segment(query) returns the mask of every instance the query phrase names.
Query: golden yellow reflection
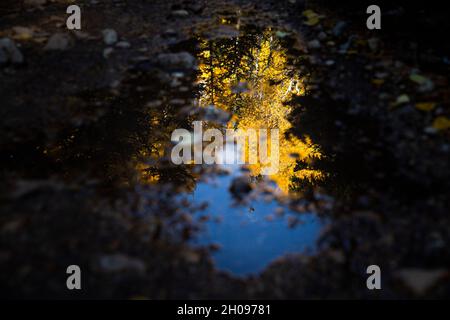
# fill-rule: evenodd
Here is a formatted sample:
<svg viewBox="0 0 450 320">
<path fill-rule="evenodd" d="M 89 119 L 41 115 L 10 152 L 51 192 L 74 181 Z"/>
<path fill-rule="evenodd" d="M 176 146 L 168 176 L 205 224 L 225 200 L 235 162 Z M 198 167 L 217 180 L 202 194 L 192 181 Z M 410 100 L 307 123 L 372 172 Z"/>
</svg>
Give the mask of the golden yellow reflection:
<svg viewBox="0 0 450 320">
<path fill-rule="evenodd" d="M 228 128 L 241 129 L 278 129 L 280 138 L 279 149 L 279 173 L 270 176 L 278 185 L 282 191 L 286 192 L 290 190 L 291 182 L 294 177 L 313 183 L 324 178 L 325 174 L 319 170 L 296 167 L 297 161 L 308 163 L 315 159 L 320 159 L 322 155 L 318 146 L 313 143 L 308 136 L 301 139 L 287 134 L 291 126 L 287 118 L 292 108 L 285 104 L 295 95 L 303 95 L 305 91 L 303 79 L 299 78 L 297 73 L 289 67 L 286 52 L 279 43 L 279 39 L 269 29 L 259 34 L 245 34 L 240 37 L 211 40 L 201 40 L 199 57 L 199 76 L 198 81 L 202 89 L 199 99 L 200 108 L 212 105 L 232 113 L 233 117 L 228 123 Z M 257 176 L 261 174 L 262 167 L 261 163 L 249 165 L 252 175 Z"/>
</svg>

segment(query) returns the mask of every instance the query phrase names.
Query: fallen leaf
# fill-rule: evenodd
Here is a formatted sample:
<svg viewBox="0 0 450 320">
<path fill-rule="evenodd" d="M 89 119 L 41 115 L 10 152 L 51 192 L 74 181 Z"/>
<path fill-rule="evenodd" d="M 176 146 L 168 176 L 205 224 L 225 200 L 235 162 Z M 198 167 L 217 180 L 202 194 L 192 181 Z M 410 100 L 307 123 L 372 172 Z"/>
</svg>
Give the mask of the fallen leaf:
<svg viewBox="0 0 450 320">
<path fill-rule="evenodd" d="M 304 24 L 309 26 L 313 26 L 319 23 L 320 20 L 319 17 L 310 17 L 312 18 L 308 18 L 308 19 Z"/>
<path fill-rule="evenodd" d="M 428 112 L 434 109 L 436 104 L 437 103 L 431 102 L 422 102 L 420 103 L 416 103 L 415 107 L 419 110 Z"/>
<path fill-rule="evenodd" d="M 420 85 L 430 81 L 429 79 L 425 77 L 418 74 L 411 74 L 409 78 L 412 81 Z"/>
<path fill-rule="evenodd" d="M 317 13 L 316 13 L 312 10 L 309 9 L 302 12 L 302 14 L 306 17 L 308 18 L 313 16 L 317 16 Z"/>
<path fill-rule="evenodd" d="M 445 116 L 438 116 L 438 117 L 434 119 L 432 126 L 435 129 L 439 131 L 445 130 L 450 128 L 450 119 Z"/>
<path fill-rule="evenodd" d="M 428 78 L 418 74 L 411 74 L 409 78 L 412 81 L 416 83 L 420 86 L 418 91 L 425 92 L 433 90 L 434 86 L 434 85 L 433 81 Z"/>
<path fill-rule="evenodd" d="M 18 40 L 27 41 L 25 40 L 30 40 L 33 36 L 33 30 L 29 28 L 18 26 L 17 26 L 13 28 L 14 33 L 13 39 Z"/>
</svg>

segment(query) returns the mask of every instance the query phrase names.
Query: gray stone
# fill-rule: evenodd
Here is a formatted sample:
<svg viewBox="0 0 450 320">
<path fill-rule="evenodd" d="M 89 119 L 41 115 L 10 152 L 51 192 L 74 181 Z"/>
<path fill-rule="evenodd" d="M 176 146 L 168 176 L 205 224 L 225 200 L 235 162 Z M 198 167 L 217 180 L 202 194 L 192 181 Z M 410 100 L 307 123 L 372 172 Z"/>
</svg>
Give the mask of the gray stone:
<svg viewBox="0 0 450 320">
<path fill-rule="evenodd" d="M 44 48 L 44 50 L 65 50 L 69 47 L 71 40 L 69 36 L 63 33 L 57 33 L 53 35 L 52 35 Z"/>
<path fill-rule="evenodd" d="M 197 59 L 187 52 L 179 52 L 181 53 L 176 53 L 160 54 L 157 56 L 157 60 L 159 64 L 165 67 L 169 67 L 182 68 L 189 69 L 194 67 Z"/>
<path fill-rule="evenodd" d="M 23 63 L 24 59 L 23 55 L 17 47 L 14 42 L 14 41 L 8 38 L 4 38 L 0 39 L 0 63 L 5 63 L 9 61 L 15 64 L 19 64 Z"/>
<path fill-rule="evenodd" d="M 113 254 L 111 255 L 102 255 L 99 260 L 99 266 L 102 271 L 107 272 L 113 272 L 132 271 L 141 273 L 145 272 L 146 267 L 143 261 L 121 254 Z"/>
<path fill-rule="evenodd" d="M 332 31 L 333 35 L 338 36 L 341 34 L 345 27 L 346 27 L 347 23 L 343 21 L 338 21 Z"/>
<path fill-rule="evenodd" d="M 174 10 L 176 11 L 172 11 L 172 15 L 176 17 L 186 17 L 190 14 L 185 10 Z"/>
<path fill-rule="evenodd" d="M 108 45 L 112 45 L 118 41 L 118 36 L 116 31 L 112 29 L 106 29 L 102 31 L 104 43 Z"/>
<path fill-rule="evenodd" d="M 311 49 L 317 49 L 321 47 L 320 41 L 316 39 L 315 40 L 311 40 L 313 41 L 308 42 L 308 47 Z"/>
<path fill-rule="evenodd" d="M 327 38 L 327 34 L 326 33 L 322 31 L 322 32 L 319 33 L 318 38 L 320 40 L 325 40 Z"/>
<path fill-rule="evenodd" d="M 110 47 L 108 47 L 104 49 L 103 52 L 103 57 L 106 59 L 108 59 L 114 51 L 114 49 Z"/>
<path fill-rule="evenodd" d="M 125 49 L 126 48 L 130 48 L 131 46 L 131 44 L 129 42 L 125 41 L 121 41 L 117 43 L 116 46 L 116 47 Z"/>
</svg>

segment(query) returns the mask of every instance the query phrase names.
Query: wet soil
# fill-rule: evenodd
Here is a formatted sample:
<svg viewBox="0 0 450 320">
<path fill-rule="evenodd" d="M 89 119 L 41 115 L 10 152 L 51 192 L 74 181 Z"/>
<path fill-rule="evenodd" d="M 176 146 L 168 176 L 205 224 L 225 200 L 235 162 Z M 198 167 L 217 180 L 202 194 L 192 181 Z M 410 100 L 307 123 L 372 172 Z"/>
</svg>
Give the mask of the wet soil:
<svg viewBox="0 0 450 320">
<path fill-rule="evenodd" d="M 396 31 L 373 34 L 365 28 L 365 18 L 359 25 L 359 7 L 348 6 L 346 11 L 320 1 L 165 1 L 79 1 L 83 11 L 83 32 L 69 32 L 64 28 L 66 3 L 60 0 L 38 7 L 20 1 L 0 6 L 0 38 L 12 38 L 25 58 L 23 63 L 4 62 L 0 69 L 0 148 L 1 152 L 0 235 L 0 296 L 10 298 L 121 298 L 125 299 L 268 298 L 282 299 L 339 298 L 446 298 L 449 293 L 449 169 L 448 91 L 449 51 L 429 34 L 441 25 L 437 6 L 419 15 L 420 33 L 398 28 L 395 19 L 410 20 L 412 9 L 395 1 L 385 22 Z M 258 186 L 249 194 L 239 185 L 237 198 L 226 184 L 216 194 L 228 202 L 207 206 L 201 196 L 213 192 L 207 181 L 225 177 L 230 184 L 234 175 L 216 166 L 176 166 L 169 160 L 170 134 L 175 128 L 192 128 L 192 121 L 205 117 L 195 106 L 206 90 L 198 80 L 202 70 L 201 54 L 204 45 L 217 46 L 219 61 L 234 61 L 226 55 L 237 34 L 248 42 L 229 57 L 243 57 L 255 38 L 269 28 L 286 58 L 285 73 L 301 77 L 305 92 L 282 102 L 289 109 L 287 137 L 309 138 L 320 148 L 321 158 L 294 159 L 295 171 L 314 170 L 326 173 L 326 179 L 308 180 L 299 175 L 288 181 L 291 194 L 280 196 L 264 181 L 250 181 Z M 312 239 L 313 252 L 302 251 L 303 238 L 294 236 L 287 244 L 290 254 L 276 253 L 244 277 L 220 265 L 236 261 L 235 256 L 219 256 L 226 251 L 224 237 L 202 242 L 204 230 L 222 224 L 215 219 L 220 208 L 224 217 L 234 209 L 261 218 L 267 223 L 284 211 L 282 227 L 305 235 L 301 221 L 309 214 L 326 222 Z M 66 267 L 72 263 L 80 266 L 83 273 L 83 290 L 75 292 L 66 290 Z M 366 268 L 373 263 L 382 269 L 382 290 L 366 290 Z M 62 50 L 43 50 L 54 33 L 65 33 L 69 40 Z M 102 30 L 115 29 L 122 44 L 105 45 Z M 33 29 L 32 37 L 24 34 L 17 26 Z M 239 228 L 232 224 L 227 235 Z M 272 204 L 262 201 L 269 194 Z M 244 167 L 243 176 L 253 176 Z M 426 17 L 435 15 L 434 24 Z"/>
</svg>

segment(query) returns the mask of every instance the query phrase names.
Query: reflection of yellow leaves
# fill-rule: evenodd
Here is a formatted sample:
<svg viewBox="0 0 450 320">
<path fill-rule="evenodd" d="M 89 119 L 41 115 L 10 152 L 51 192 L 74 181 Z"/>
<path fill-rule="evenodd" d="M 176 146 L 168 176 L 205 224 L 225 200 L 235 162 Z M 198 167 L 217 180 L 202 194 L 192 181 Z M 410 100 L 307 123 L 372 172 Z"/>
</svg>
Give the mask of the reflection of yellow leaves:
<svg viewBox="0 0 450 320">
<path fill-rule="evenodd" d="M 440 131 L 441 130 L 446 130 L 450 128 L 450 119 L 444 116 L 438 116 L 438 117 L 434 119 L 432 126 L 435 129 Z"/>
<path fill-rule="evenodd" d="M 415 105 L 416 109 L 423 111 L 427 111 L 426 112 L 430 111 L 434 109 L 436 104 L 433 102 L 420 102 L 422 103 L 418 103 Z"/>
<path fill-rule="evenodd" d="M 283 192 L 288 192 L 293 177 L 311 182 L 323 179 L 324 175 L 321 171 L 308 168 L 296 169 L 298 160 L 308 162 L 314 159 L 321 159 L 321 152 L 308 136 L 303 141 L 295 137 L 286 137 L 286 133 L 291 128 L 291 124 L 287 118 L 291 108 L 284 103 L 290 100 L 295 95 L 303 95 L 305 91 L 303 80 L 297 75 L 287 74 L 288 60 L 286 51 L 281 49 L 277 38 L 288 36 L 287 32 L 278 31 L 275 38 L 271 32 L 266 32 L 261 36 L 261 41 L 250 48 L 248 56 L 244 55 L 238 59 L 238 65 L 230 64 L 229 60 L 233 61 L 234 56 L 227 55 L 227 48 L 220 47 L 220 52 L 216 44 L 204 41 L 201 45 L 204 53 L 199 55 L 200 65 L 200 75 L 198 81 L 205 87 L 199 100 L 200 107 L 210 104 L 213 99 L 216 106 L 229 111 L 239 102 L 239 110 L 228 123 L 228 127 L 245 131 L 249 129 L 279 129 L 279 173 L 270 176 Z M 257 176 L 268 166 L 259 162 L 248 166 L 253 176 Z M 322 17 L 308 9 L 304 14 L 313 24 Z M 246 84 L 245 94 L 235 89 L 235 84 L 240 82 Z M 249 151 L 247 147 L 242 156 L 248 161 L 249 157 Z"/>
</svg>

